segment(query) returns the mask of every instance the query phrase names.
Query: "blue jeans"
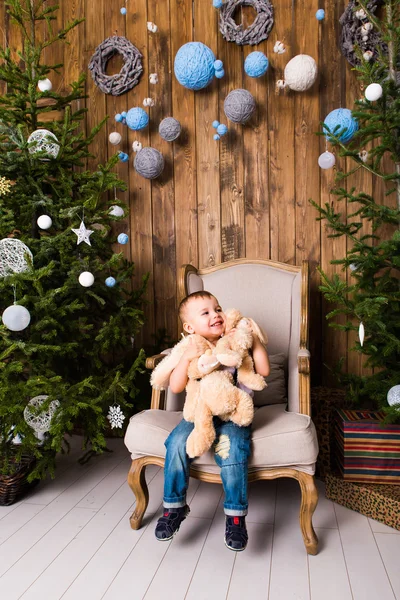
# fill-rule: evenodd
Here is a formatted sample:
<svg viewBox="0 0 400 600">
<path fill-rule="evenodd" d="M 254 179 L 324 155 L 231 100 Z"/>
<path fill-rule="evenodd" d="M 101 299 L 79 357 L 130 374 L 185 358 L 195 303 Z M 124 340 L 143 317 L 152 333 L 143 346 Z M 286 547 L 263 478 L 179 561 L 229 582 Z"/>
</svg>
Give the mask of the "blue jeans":
<svg viewBox="0 0 400 600">
<path fill-rule="evenodd" d="M 248 507 L 247 493 L 248 459 L 250 454 L 251 426 L 241 427 L 230 421 L 225 422 L 214 416 L 214 424 L 216 432 L 216 439 L 213 446 L 215 461 L 221 468 L 221 477 L 225 494 L 224 511 L 226 515 L 246 515 Z M 195 425 L 183 419 L 170 434 L 165 443 L 167 449 L 164 470 L 164 494 L 163 503 L 166 508 L 181 507 L 186 505 L 186 494 L 188 485 L 191 460 L 186 453 L 186 441 Z"/>
</svg>

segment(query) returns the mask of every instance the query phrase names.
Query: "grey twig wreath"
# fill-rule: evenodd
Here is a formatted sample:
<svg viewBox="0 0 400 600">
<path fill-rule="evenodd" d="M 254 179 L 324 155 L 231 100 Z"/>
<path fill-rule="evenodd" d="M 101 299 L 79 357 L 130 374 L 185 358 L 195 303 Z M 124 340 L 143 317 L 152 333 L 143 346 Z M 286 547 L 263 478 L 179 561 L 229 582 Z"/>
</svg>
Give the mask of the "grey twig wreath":
<svg viewBox="0 0 400 600">
<path fill-rule="evenodd" d="M 90 61 L 89 66 L 93 80 L 103 93 L 115 96 L 121 95 L 134 87 L 138 82 L 143 70 L 142 61 L 141 63 L 142 56 L 138 49 L 128 40 L 124 37 L 120 36 L 113 36 L 104 40 L 96 49 Z M 105 73 L 107 63 L 114 54 L 121 54 L 124 60 L 124 64 L 120 72 L 114 75 L 110 76 Z"/>
<path fill-rule="evenodd" d="M 340 45 L 342 53 L 352 66 L 356 66 L 360 64 L 360 59 L 355 50 L 358 48 L 362 54 L 367 53 L 371 56 L 367 59 L 372 62 L 377 58 L 379 48 L 386 53 L 387 51 L 387 45 L 381 39 L 379 32 L 374 27 L 367 32 L 363 31 L 363 26 L 369 23 L 369 19 L 365 11 L 357 10 L 362 8 L 355 0 L 351 0 L 339 20 L 342 27 L 340 38 Z M 377 9 L 383 4 L 383 0 L 369 0 L 366 6 L 367 10 L 370 14 L 374 15 Z"/>
<path fill-rule="evenodd" d="M 220 30 L 225 40 L 235 42 L 239 45 L 254 45 L 260 43 L 262 40 L 267 39 L 274 22 L 273 15 L 273 7 L 269 0 L 227 0 L 222 6 L 220 12 Z M 252 6 L 257 13 L 255 20 L 248 28 L 244 29 L 242 24 L 237 25 L 234 20 L 234 16 L 236 9 L 241 6 Z"/>
</svg>

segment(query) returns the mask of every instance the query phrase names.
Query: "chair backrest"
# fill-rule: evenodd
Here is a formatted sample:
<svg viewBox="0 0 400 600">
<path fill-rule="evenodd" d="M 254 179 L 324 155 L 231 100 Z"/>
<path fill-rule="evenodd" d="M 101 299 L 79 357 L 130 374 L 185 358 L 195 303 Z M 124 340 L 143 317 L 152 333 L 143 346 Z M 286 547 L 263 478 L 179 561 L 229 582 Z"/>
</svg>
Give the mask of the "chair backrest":
<svg viewBox="0 0 400 600">
<path fill-rule="evenodd" d="M 284 353 L 286 360 L 286 371 L 288 375 L 288 392 L 289 410 L 299 412 L 299 387 L 297 355 L 300 347 L 308 348 L 308 266 L 306 262 L 301 267 L 270 261 L 240 259 L 224 263 L 219 266 L 197 271 L 192 265 L 185 265 L 182 269 L 179 280 L 179 300 L 190 293 L 204 289 L 215 295 L 224 310 L 234 307 L 240 310 L 243 315 L 253 318 L 268 336 L 268 350 L 270 354 Z M 171 395 L 168 401 L 169 406 L 173 399 Z"/>
</svg>

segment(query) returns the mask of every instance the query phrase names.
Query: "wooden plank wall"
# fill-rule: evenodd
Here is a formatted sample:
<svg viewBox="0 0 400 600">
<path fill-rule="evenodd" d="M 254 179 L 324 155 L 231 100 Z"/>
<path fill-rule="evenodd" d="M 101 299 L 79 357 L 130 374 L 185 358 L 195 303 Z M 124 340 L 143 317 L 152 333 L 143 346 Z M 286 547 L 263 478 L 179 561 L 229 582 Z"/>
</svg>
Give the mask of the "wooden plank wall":
<svg viewBox="0 0 400 600">
<path fill-rule="evenodd" d="M 332 383 L 329 367 L 341 356 L 347 356 L 348 369 L 362 372 L 362 359 L 346 351 L 354 342 L 354 337 L 330 330 L 324 317 L 329 308 L 318 292 L 318 265 L 331 274 L 336 271 L 329 260 L 342 256 L 346 247 L 344 240 L 330 240 L 308 200 L 338 203 L 330 192 L 335 172 L 319 170 L 316 159 L 325 148 L 325 140 L 315 135 L 324 117 L 335 107 L 349 106 L 361 92 L 350 67 L 339 51 L 339 18 L 345 8 L 345 0 L 280 0 L 274 2 L 275 22 L 270 38 L 256 47 L 240 47 L 223 39 L 218 26 L 218 13 L 209 0 L 59 0 L 58 27 L 75 17 L 87 19 L 69 36 L 70 45 L 60 45 L 45 56 L 49 63 L 64 61 L 65 67 L 61 75 L 53 78 L 56 89 L 66 90 L 69 82 L 85 71 L 93 51 L 107 36 L 125 35 L 143 54 L 144 73 L 138 86 L 121 97 L 105 96 L 94 84 L 89 74 L 86 85 L 88 114 L 84 125 L 88 131 L 107 114 L 110 120 L 91 147 L 95 157 L 88 166 L 104 161 L 117 150 L 108 143 L 108 134 L 115 129 L 121 132 L 124 141 L 118 149 L 130 153 L 130 163 L 119 163 L 116 170 L 129 189 L 117 194 L 130 205 L 130 216 L 117 228 L 130 234 L 130 245 L 122 247 L 125 255 L 136 263 L 136 279 L 149 272 L 146 313 L 147 323 L 137 343 L 150 348 L 155 335 L 164 329 L 173 341 L 179 334 L 176 313 L 177 270 L 182 263 L 189 262 L 201 268 L 239 257 L 266 258 L 294 264 L 308 258 L 311 268 L 311 320 L 310 343 L 314 383 Z M 225 64 L 226 76 L 202 91 L 192 92 L 179 85 L 173 74 L 174 57 L 181 45 L 192 40 L 205 42 Z M 300 53 L 310 54 L 317 60 L 320 73 L 318 81 L 308 92 L 276 94 L 275 85 L 289 59 Z M 246 126 L 228 123 L 223 111 L 224 99 L 229 91 L 240 86 L 248 89 L 257 100 L 257 112 Z M 165 170 L 161 177 L 152 182 L 138 176 L 132 165 L 134 139 L 159 149 L 165 157 Z M 114 114 L 141 105 L 146 97 L 154 98 L 155 106 L 149 109 L 150 127 L 136 133 L 114 122 Z M 243 71 L 244 58 L 255 49 L 264 51 L 271 62 L 266 77 L 251 80 Z M 171 145 L 158 136 L 158 123 L 167 115 L 173 115 L 182 123 L 182 136 Z M 21 42 L 0 3 L 1 37 L 15 50 Z M 351 182 L 382 194 L 382 185 L 358 173 Z M 216 119 L 229 125 L 229 134 L 219 142 L 214 142 L 212 122 Z M 236 15 L 247 27 L 256 15 L 251 7 L 244 7 Z M 272 52 L 277 39 L 285 41 L 288 50 L 280 56 Z M 121 62 L 113 58 L 106 71 L 111 74 L 119 70 Z M 316 9 L 325 8 L 326 18 L 320 24 L 315 17 Z M 153 34 L 147 30 L 147 20 L 156 23 L 159 32 Z M 149 73 L 158 73 L 159 84 L 149 84 Z M 126 17 L 120 14 L 121 6 L 128 8 Z"/>
</svg>

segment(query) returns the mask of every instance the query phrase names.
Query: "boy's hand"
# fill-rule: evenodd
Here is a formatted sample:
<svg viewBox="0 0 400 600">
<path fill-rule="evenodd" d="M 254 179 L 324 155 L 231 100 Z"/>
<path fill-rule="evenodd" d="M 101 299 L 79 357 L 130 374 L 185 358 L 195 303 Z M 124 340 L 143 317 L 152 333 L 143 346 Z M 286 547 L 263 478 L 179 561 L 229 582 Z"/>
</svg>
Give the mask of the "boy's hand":
<svg viewBox="0 0 400 600">
<path fill-rule="evenodd" d="M 190 338 L 189 341 L 188 345 L 183 355 L 182 354 L 182 359 L 190 362 L 192 360 L 199 357 L 203 354 L 204 350 L 204 346 L 198 341 L 193 338 Z"/>
</svg>

